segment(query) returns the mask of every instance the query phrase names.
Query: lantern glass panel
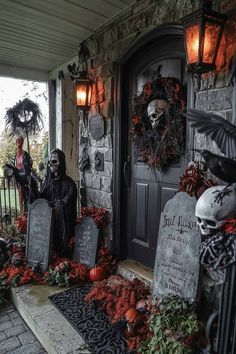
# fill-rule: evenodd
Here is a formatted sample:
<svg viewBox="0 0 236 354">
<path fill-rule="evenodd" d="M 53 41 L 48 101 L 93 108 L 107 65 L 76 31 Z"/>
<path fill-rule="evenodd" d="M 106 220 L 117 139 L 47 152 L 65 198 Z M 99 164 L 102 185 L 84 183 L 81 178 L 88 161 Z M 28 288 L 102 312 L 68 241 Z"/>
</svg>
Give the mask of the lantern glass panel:
<svg viewBox="0 0 236 354">
<path fill-rule="evenodd" d="M 76 102 L 77 106 L 83 106 L 87 105 L 87 86 L 85 85 L 77 84 L 76 87 Z"/>
<path fill-rule="evenodd" d="M 198 62 L 199 44 L 199 24 L 194 24 L 193 26 L 186 28 L 185 38 L 186 42 L 186 47 L 187 53 L 188 63 L 191 64 Z"/>
<path fill-rule="evenodd" d="M 88 100 L 87 101 L 89 106 L 91 103 L 92 90 L 92 86 L 91 83 L 88 87 Z"/>
<path fill-rule="evenodd" d="M 218 38 L 221 30 L 221 26 L 218 24 L 213 23 L 209 22 L 206 22 L 205 29 L 205 33 L 203 47 L 203 55 L 202 60 L 204 63 L 208 63 L 210 64 L 214 63 L 216 50 L 217 48 L 218 42 Z"/>
</svg>

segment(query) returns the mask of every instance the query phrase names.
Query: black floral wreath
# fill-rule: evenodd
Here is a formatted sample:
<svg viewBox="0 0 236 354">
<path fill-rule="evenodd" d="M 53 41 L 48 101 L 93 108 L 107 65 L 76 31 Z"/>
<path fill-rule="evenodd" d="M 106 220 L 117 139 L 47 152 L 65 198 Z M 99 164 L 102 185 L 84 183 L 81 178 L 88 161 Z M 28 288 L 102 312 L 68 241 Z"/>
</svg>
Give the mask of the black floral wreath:
<svg viewBox="0 0 236 354">
<path fill-rule="evenodd" d="M 133 127 L 130 131 L 131 140 L 136 144 L 138 151 L 142 153 L 144 159 L 148 164 L 150 168 L 157 168 L 165 173 L 171 162 L 178 162 L 184 150 L 185 134 L 185 118 L 183 114 L 185 107 L 185 102 L 183 88 L 179 80 L 172 77 L 160 77 L 145 83 L 140 94 L 134 97 L 134 113 L 132 117 Z M 152 127 L 148 117 L 147 108 L 150 102 L 155 99 L 161 99 L 167 101 L 168 103 L 167 107 L 162 116 L 160 123 L 156 129 L 152 129 Z"/>
</svg>

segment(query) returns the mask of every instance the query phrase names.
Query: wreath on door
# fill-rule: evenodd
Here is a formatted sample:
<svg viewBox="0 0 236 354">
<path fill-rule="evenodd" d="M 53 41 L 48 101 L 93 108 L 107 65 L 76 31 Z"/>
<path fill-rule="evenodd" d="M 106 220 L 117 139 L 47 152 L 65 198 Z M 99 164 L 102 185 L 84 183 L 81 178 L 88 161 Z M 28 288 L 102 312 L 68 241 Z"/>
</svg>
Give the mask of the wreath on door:
<svg viewBox="0 0 236 354">
<path fill-rule="evenodd" d="M 134 97 L 133 106 L 133 113 L 132 117 L 133 127 L 130 131 L 130 136 L 132 141 L 137 147 L 137 152 L 142 154 L 143 159 L 148 164 L 150 168 L 157 168 L 165 173 L 171 163 L 177 163 L 180 159 L 184 151 L 185 135 L 185 117 L 183 113 L 185 109 L 185 100 L 183 87 L 178 79 L 173 77 L 159 77 L 147 82 L 143 85 L 142 92 Z"/>
</svg>

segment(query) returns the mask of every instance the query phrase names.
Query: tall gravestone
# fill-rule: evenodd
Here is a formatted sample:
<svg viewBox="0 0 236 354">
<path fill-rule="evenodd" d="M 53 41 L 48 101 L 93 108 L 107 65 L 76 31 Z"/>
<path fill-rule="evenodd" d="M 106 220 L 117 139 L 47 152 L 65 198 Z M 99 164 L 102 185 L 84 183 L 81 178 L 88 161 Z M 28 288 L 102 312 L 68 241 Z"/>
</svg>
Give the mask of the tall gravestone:
<svg viewBox="0 0 236 354">
<path fill-rule="evenodd" d="M 75 230 L 74 258 L 75 260 L 88 266 L 88 267 L 92 267 L 95 265 L 97 252 L 99 230 L 94 223 L 93 219 L 89 217 L 82 218 L 81 224 L 76 225 Z"/>
<path fill-rule="evenodd" d="M 26 246 L 26 255 L 27 263 L 32 266 L 39 264 L 42 271 L 47 271 L 50 261 L 51 252 L 52 236 L 52 208 L 48 206 L 48 202 L 44 199 L 37 199 L 29 206 L 28 215 L 27 241 Z"/>
<path fill-rule="evenodd" d="M 200 267 L 198 254 L 201 241 L 201 237 L 195 214 L 196 199 L 183 192 L 178 192 L 172 199 L 168 201 L 161 216 L 154 273 L 154 280 L 153 295 L 159 298 L 170 295 L 176 295 L 194 302 L 197 296 L 199 272 Z"/>
</svg>

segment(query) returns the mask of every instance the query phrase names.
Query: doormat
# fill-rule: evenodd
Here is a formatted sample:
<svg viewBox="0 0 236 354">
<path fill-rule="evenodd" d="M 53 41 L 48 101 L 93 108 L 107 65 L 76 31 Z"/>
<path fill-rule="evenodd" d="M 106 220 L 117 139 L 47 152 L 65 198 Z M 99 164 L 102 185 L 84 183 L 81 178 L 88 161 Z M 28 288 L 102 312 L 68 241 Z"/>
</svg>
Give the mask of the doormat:
<svg viewBox="0 0 236 354">
<path fill-rule="evenodd" d="M 98 354 L 130 354 L 126 342 L 119 331 L 112 326 L 107 315 L 103 311 L 99 310 L 97 305 L 93 303 L 88 303 L 84 301 L 85 295 L 91 290 L 92 286 L 91 284 L 84 284 L 80 286 L 60 293 L 49 296 L 49 299 L 54 305 L 69 322 L 81 336 L 85 341 L 91 353 Z"/>
</svg>

